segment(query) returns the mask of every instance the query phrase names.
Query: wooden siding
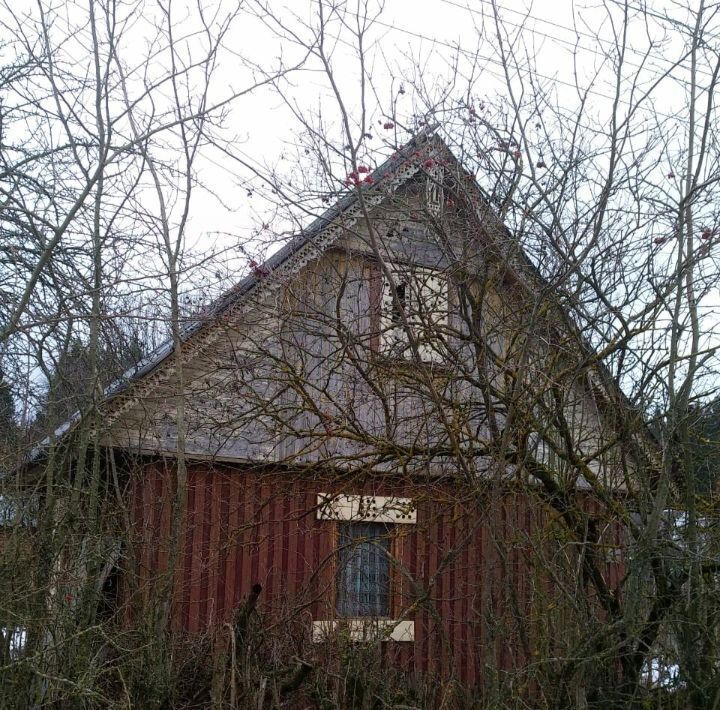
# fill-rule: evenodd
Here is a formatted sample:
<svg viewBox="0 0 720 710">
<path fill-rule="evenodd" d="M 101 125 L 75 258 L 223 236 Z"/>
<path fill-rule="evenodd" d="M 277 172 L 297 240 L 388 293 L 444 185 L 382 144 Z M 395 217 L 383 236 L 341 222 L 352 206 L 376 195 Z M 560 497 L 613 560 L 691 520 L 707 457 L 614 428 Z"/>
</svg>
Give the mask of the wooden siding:
<svg viewBox="0 0 720 710">
<path fill-rule="evenodd" d="M 495 492 L 479 484 L 471 490 L 447 483 L 412 483 L 387 480 L 341 482 L 301 475 L 264 473 L 258 469 L 199 464 L 189 468 L 186 521 L 172 615 L 176 630 L 195 633 L 230 620 L 255 583 L 263 586 L 260 609 L 268 633 L 276 633 L 295 649 L 301 643 L 320 652 L 311 642 L 312 620 L 334 619 L 334 589 L 337 522 L 317 519 L 316 510 L 318 492 L 375 494 L 412 498 L 417 504 L 417 525 L 395 525 L 391 547 L 393 553 L 391 616 L 415 621 L 415 641 L 383 643 L 389 661 L 404 669 L 477 684 L 490 673 L 531 667 L 539 658 L 570 651 L 576 629 L 587 623 L 587 609 L 575 603 L 573 590 L 583 583 L 577 562 L 579 550 L 565 540 L 558 525 L 527 492 Z M 151 602 L 168 561 L 173 471 L 171 463 L 159 461 L 135 472 L 132 501 L 133 531 L 130 551 L 139 566 L 140 592 L 133 601 Z M 616 550 L 622 546 L 621 527 L 609 521 L 603 538 L 608 550 L 607 581 L 611 589 L 618 587 L 622 571 Z"/>
<path fill-rule="evenodd" d="M 466 327 L 451 309 L 447 364 L 433 371 L 433 395 L 415 367 L 377 359 L 380 279 L 376 265 L 369 257 L 335 250 L 307 267 L 287 291 L 270 302 L 257 303 L 241 323 L 229 323 L 211 351 L 184 364 L 185 453 L 191 457 L 230 461 L 282 462 L 288 466 L 322 461 L 349 468 L 438 468 L 457 469 L 452 460 L 444 462 L 429 450 L 460 446 L 466 464 L 481 473 L 487 466 L 476 446 L 490 438 L 487 423 L 488 393 L 476 385 L 487 377 L 502 392 L 500 369 L 478 374 L 472 339 L 463 340 L 458 335 Z M 177 449 L 176 382 L 171 379 L 114 425 L 105 443 L 146 453 L 175 453 Z M 590 471 L 612 486 L 620 486 L 617 448 L 604 446 L 618 428 L 598 411 L 597 404 L 583 380 L 568 382 L 563 391 L 563 404 L 582 458 L 589 458 Z M 572 372 L 573 346 L 568 340 L 548 346 L 558 334 L 547 333 L 533 347 L 526 374 L 528 396 L 540 397 L 553 383 L 555 367 Z M 512 297 L 488 299 L 488 322 L 495 316 L 504 328 L 523 316 L 524 308 L 511 308 Z M 503 427 L 505 408 L 498 402 L 492 405 L 499 429 Z M 534 323 L 517 323 L 515 334 L 533 331 Z M 486 335 L 491 346 L 502 330 L 500 326 Z M 499 357 L 513 358 L 498 341 Z M 406 449 L 388 457 L 388 450 L 396 446 Z M 578 475 L 573 467 L 567 475 Z"/>
</svg>

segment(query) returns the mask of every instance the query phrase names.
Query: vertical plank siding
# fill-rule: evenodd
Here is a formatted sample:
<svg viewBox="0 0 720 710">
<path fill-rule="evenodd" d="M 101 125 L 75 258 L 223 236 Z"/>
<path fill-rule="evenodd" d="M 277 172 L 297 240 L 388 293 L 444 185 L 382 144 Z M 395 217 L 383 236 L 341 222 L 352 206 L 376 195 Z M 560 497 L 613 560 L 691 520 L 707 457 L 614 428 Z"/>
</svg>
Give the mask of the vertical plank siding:
<svg viewBox="0 0 720 710">
<path fill-rule="evenodd" d="M 282 633 L 300 634 L 292 643 L 310 642 L 312 620 L 334 619 L 336 522 L 316 519 L 316 493 L 324 491 L 413 497 L 418 503 L 417 525 L 396 525 L 391 546 L 393 556 L 391 615 L 415 620 L 415 642 L 386 642 L 388 661 L 407 670 L 457 679 L 472 686 L 507 670 L 529 667 L 572 632 L 562 625 L 569 618 L 581 619 L 567 591 L 583 582 L 578 572 L 578 552 L 562 538 L 561 527 L 526 493 L 504 491 L 499 501 L 463 493 L 449 484 L 413 484 L 385 481 L 343 485 L 305 475 L 274 474 L 214 464 L 199 464 L 188 467 L 187 514 L 174 593 L 173 624 L 175 629 L 194 634 L 230 620 L 255 583 L 262 585 L 260 612 L 268 625 Z M 148 604 L 167 570 L 173 473 L 170 463 L 155 462 L 145 466 L 135 477 L 131 509 L 134 520 L 130 549 L 137 564 L 140 597 Z M 617 550 L 622 549 L 622 528 L 608 524 L 602 535 L 608 550 L 607 581 L 612 589 L 622 582 L 622 566 Z"/>
</svg>

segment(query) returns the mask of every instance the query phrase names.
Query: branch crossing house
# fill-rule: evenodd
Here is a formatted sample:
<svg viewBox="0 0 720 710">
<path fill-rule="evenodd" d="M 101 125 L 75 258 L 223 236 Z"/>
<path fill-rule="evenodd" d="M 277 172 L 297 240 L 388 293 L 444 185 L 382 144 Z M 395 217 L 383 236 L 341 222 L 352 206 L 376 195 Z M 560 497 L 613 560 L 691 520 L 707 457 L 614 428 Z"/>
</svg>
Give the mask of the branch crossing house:
<svg viewBox="0 0 720 710">
<path fill-rule="evenodd" d="M 627 488 L 644 450 L 622 425 L 629 419 L 622 397 L 589 352 L 556 299 L 485 200 L 478 185 L 436 134 L 420 134 L 317 220 L 184 329 L 182 347 L 164 346 L 107 396 L 100 441 L 123 492 L 131 528 L 116 566 L 137 571 L 134 585 L 122 585 L 118 603 L 128 608 L 151 603 L 171 567 L 171 619 L 176 630 L 193 634 L 229 621 L 256 584 L 262 587 L 258 609 L 267 623 L 315 653 L 339 639 L 376 642 L 391 665 L 479 686 L 506 671 L 536 668 L 538 660 L 571 653 L 575 641 L 601 613 L 580 607 L 572 590 L 587 581 L 588 543 L 607 595 L 620 594 L 624 532 L 607 501 Z M 587 526 L 585 541 L 568 534 L 570 500 L 574 524 Z"/>
</svg>

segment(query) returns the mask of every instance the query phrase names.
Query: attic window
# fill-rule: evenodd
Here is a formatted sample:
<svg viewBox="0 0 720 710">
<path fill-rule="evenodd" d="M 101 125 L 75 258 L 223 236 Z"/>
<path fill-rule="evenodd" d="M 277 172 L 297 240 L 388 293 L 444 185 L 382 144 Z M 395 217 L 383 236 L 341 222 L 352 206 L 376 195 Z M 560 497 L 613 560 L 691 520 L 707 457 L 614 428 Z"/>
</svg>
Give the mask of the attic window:
<svg viewBox="0 0 720 710">
<path fill-rule="evenodd" d="M 391 319 L 394 324 L 402 324 L 401 310 L 404 313 L 407 309 L 407 295 L 408 287 L 407 283 L 401 281 L 396 284 L 396 294 L 397 298 L 392 300 L 392 304 L 390 305 Z"/>
<path fill-rule="evenodd" d="M 392 283 L 387 277 L 383 277 L 380 322 L 380 353 L 392 357 L 411 359 L 412 355 L 409 332 L 413 334 L 421 361 L 438 362 L 442 360 L 442 352 L 439 348 L 442 333 L 448 322 L 448 294 L 447 281 L 440 272 L 432 269 L 397 265 L 391 265 Z"/>
<path fill-rule="evenodd" d="M 440 166 L 436 165 L 427 170 L 426 183 L 426 199 L 428 211 L 435 216 L 439 215 L 442 209 L 444 198 L 444 193 L 442 181 L 443 179 L 443 172 Z"/>
</svg>

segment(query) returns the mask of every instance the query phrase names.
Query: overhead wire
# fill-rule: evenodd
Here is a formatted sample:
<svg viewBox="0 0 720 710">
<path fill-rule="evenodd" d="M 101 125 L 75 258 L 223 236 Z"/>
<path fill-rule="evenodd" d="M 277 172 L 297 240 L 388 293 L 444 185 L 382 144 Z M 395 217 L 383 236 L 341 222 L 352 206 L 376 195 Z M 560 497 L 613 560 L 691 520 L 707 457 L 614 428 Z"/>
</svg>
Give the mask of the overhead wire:
<svg viewBox="0 0 720 710">
<path fill-rule="evenodd" d="M 407 29 L 385 22 L 376 18 L 373 22 L 377 25 L 396 32 L 429 42 L 429 43 L 445 47 L 466 56 L 500 66 L 505 67 L 504 63 L 499 59 L 464 49 L 458 44 L 454 44 Z M 535 69 L 528 67 L 526 71 L 540 79 L 562 85 L 573 90 L 577 90 L 577 85 L 571 82 L 539 72 Z M 614 103 L 616 98 L 595 89 L 587 88 L 583 92 Z M 655 114 L 669 120 L 677 119 L 677 114 L 670 115 L 655 109 Z M 618 103 L 632 107 L 633 103 L 627 99 L 617 98 Z M 491 70 L 485 69 L 492 75 L 505 81 L 505 76 Z M 359 18 L 360 14 L 348 10 L 348 13 Z"/>
<path fill-rule="evenodd" d="M 499 59 L 462 48 L 459 44 L 455 44 L 389 23 L 376 18 L 374 23 L 392 32 L 396 32 L 457 51 L 461 54 L 503 67 L 503 62 Z M 590 33 L 580 31 L 557 22 L 539 18 L 531 14 L 503 6 L 490 0 L 476 0 L 482 4 L 496 7 L 502 11 L 507 12 L 569 32 L 601 42 L 611 44 L 610 40 L 596 37 Z M 571 45 L 576 49 L 602 56 L 606 55 L 590 48 L 576 45 L 568 40 L 522 24 L 515 23 L 503 18 L 503 22 L 519 29 L 523 29 L 552 41 Z M 562 79 L 544 74 L 532 68 L 527 68 L 529 72 L 541 79 L 557 83 L 573 89 L 577 88 L 575 84 Z M 454 0 L 439 0 L 444 4 L 477 15 L 482 15 L 480 11 L 468 7 Z M 609 101 L 614 101 L 615 97 L 594 89 L 588 89 L 587 93 Z M 504 82 L 506 78 L 499 72 L 486 68 L 487 72 Z M 656 110 L 657 115 L 670 120 L 676 119 L 678 115 L 670 115 Z M 339 35 L 336 40 L 350 47 L 355 47 Z M 620 97 L 619 102 L 632 107 L 632 102 Z M 348 10 L 349 15 L 361 18 L 359 13 Z M 673 64 L 670 60 L 653 56 L 657 59 Z M 319 88 L 326 88 L 312 81 Z M 640 66 L 628 63 L 632 66 Z"/>
<path fill-rule="evenodd" d="M 529 12 L 525 12 L 504 6 L 491 0 L 476 0 L 477 3 L 496 8 L 501 11 L 517 15 L 535 22 L 544 24 L 580 37 L 586 38 L 612 49 L 617 46 L 614 41 L 573 27 L 569 27 L 560 23 L 536 16 Z M 582 51 L 604 57 L 608 55 L 593 48 L 577 44 L 570 40 L 532 28 L 528 28 L 525 24 L 519 24 L 503 18 L 503 23 L 519 29 L 528 30 L 534 34 L 538 34 L 544 37 Z M 657 61 L 670 65 L 683 66 L 681 61 L 678 65 L 672 60 L 654 53 L 637 49 L 627 46 L 624 50 L 644 58 L 649 57 Z M 474 15 L 485 17 L 484 13 L 454 0 L 437 0 L 443 4 L 460 9 Z M 698 73 L 711 77 L 713 72 L 698 70 Z M 640 69 L 643 65 L 631 63 L 626 60 L 626 64 Z M 647 13 L 662 20 L 673 21 L 653 13 Z M 622 5 L 618 0 L 610 0 L 617 5 Z"/>
</svg>

